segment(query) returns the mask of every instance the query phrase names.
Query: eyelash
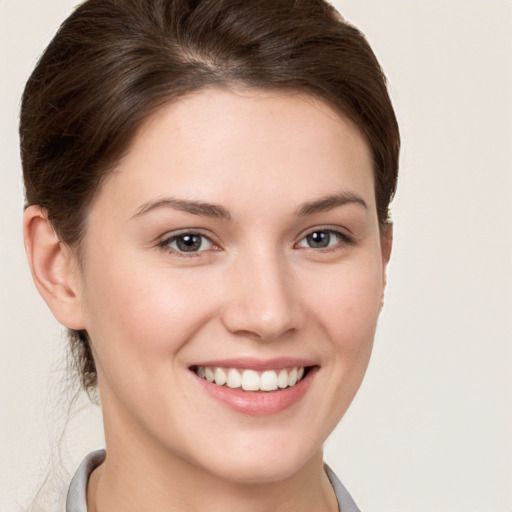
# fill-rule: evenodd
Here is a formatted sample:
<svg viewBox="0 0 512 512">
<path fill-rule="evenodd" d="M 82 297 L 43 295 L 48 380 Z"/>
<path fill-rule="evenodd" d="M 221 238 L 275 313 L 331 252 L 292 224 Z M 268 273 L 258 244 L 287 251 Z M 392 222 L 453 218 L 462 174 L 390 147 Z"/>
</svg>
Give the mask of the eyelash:
<svg viewBox="0 0 512 512">
<path fill-rule="evenodd" d="M 340 245 L 354 245 L 355 241 L 352 237 L 341 231 L 340 230 L 326 227 L 317 227 L 304 234 L 299 241 L 295 246 L 301 249 L 307 249 L 316 251 L 321 252 L 329 252 L 333 251 L 338 250 Z M 306 246 L 307 247 L 302 247 L 299 245 L 309 237 L 315 234 L 319 234 L 320 233 L 328 234 L 330 237 L 334 235 L 338 240 L 333 245 L 329 245 L 326 247 L 317 247 L 317 248 Z"/>
<path fill-rule="evenodd" d="M 216 248 L 212 250 L 218 250 L 218 248 L 212 240 L 207 236 L 199 232 L 193 231 L 185 231 L 178 233 L 174 234 L 158 243 L 158 247 L 162 248 L 168 252 L 178 256 L 186 258 L 195 257 L 199 256 L 203 252 L 212 248 Z M 206 240 L 211 246 L 207 249 L 200 250 L 196 251 L 184 251 L 177 248 L 171 247 L 171 244 L 186 237 L 197 237 L 201 239 L 201 244 L 199 247 L 200 249 Z"/>
<path fill-rule="evenodd" d="M 158 247 L 163 249 L 180 257 L 188 258 L 195 257 L 208 250 L 219 250 L 219 247 L 207 236 L 199 232 L 193 231 L 183 231 L 167 238 L 158 243 Z M 345 245 L 355 245 L 354 239 L 343 232 L 336 229 L 328 228 L 316 228 L 303 235 L 301 239 L 294 246 L 294 248 L 305 249 L 321 252 L 329 252 L 337 250 L 340 244 Z M 199 249 L 203 246 L 205 240 L 211 245 L 206 249 L 194 251 L 186 251 L 171 247 L 172 244 L 186 237 L 197 237 L 201 239 L 201 243 Z M 330 243 L 330 237 L 334 235 L 338 240 L 332 245 L 328 245 L 325 247 L 320 247 L 300 246 L 301 243 L 311 236 L 320 233 L 329 235 L 328 243 Z"/>
</svg>

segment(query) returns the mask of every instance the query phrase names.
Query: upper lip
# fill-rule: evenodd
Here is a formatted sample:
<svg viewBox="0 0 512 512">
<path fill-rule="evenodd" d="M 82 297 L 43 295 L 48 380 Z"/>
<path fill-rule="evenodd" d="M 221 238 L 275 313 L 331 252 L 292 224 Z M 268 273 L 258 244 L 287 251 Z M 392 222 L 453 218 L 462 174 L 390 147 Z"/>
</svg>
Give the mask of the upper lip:
<svg viewBox="0 0 512 512">
<path fill-rule="evenodd" d="M 190 366 L 193 367 L 199 367 L 197 366 L 208 367 L 235 368 L 243 369 L 266 370 L 276 369 L 275 370 L 288 368 L 317 366 L 316 362 L 312 360 L 293 357 L 283 357 L 268 359 L 261 359 L 249 357 L 242 357 L 238 358 L 231 358 L 203 361 Z"/>
</svg>

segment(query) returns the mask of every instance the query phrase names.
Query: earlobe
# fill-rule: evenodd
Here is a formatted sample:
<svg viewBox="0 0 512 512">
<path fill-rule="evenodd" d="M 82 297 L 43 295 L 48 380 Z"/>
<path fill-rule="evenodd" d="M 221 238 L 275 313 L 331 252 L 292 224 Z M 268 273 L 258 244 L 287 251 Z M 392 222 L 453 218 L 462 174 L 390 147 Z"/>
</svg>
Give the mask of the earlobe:
<svg viewBox="0 0 512 512">
<path fill-rule="evenodd" d="M 34 283 L 55 317 L 61 324 L 71 329 L 80 330 L 85 328 L 83 320 L 81 305 L 80 282 L 77 265 L 73 254 L 69 247 L 60 242 L 48 218 L 46 210 L 36 205 L 32 205 L 25 209 L 23 220 L 24 243 Z"/>
</svg>

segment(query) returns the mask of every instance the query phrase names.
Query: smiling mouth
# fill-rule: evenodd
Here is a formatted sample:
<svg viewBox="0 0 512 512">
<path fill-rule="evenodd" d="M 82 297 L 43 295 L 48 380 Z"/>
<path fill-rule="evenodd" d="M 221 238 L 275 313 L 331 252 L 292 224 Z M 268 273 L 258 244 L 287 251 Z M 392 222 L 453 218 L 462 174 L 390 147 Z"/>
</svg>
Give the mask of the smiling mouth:
<svg viewBox="0 0 512 512">
<path fill-rule="evenodd" d="M 194 366 L 190 368 L 198 377 L 218 386 L 223 386 L 235 389 L 241 389 L 245 391 L 259 391 L 270 392 L 284 389 L 295 386 L 298 383 L 306 376 L 311 367 L 296 367 L 273 370 L 272 369 L 261 371 L 251 369 L 231 368 L 200 366 Z"/>
</svg>

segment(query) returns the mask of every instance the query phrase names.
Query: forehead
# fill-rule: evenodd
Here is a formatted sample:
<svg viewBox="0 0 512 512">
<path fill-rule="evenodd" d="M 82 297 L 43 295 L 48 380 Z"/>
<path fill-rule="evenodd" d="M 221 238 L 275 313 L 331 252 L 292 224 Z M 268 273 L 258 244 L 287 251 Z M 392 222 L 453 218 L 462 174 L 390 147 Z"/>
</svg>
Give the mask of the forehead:
<svg viewBox="0 0 512 512">
<path fill-rule="evenodd" d="M 368 145 L 356 127 L 323 102 L 309 95 L 255 90 L 231 91 L 220 89 L 208 89 L 184 96 L 163 106 L 142 125 L 126 155 L 117 166 L 99 195 L 109 194 L 113 198 L 134 204 L 155 196 L 169 194 L 230 203 L 269 205 L 278 198 L 280 202 L 304 202 L 311 194 L 324 195 L 349 188 L 353 192 L 363 195 L 370 205 L 374 204 L 372 161 Z"/>
</svg>

